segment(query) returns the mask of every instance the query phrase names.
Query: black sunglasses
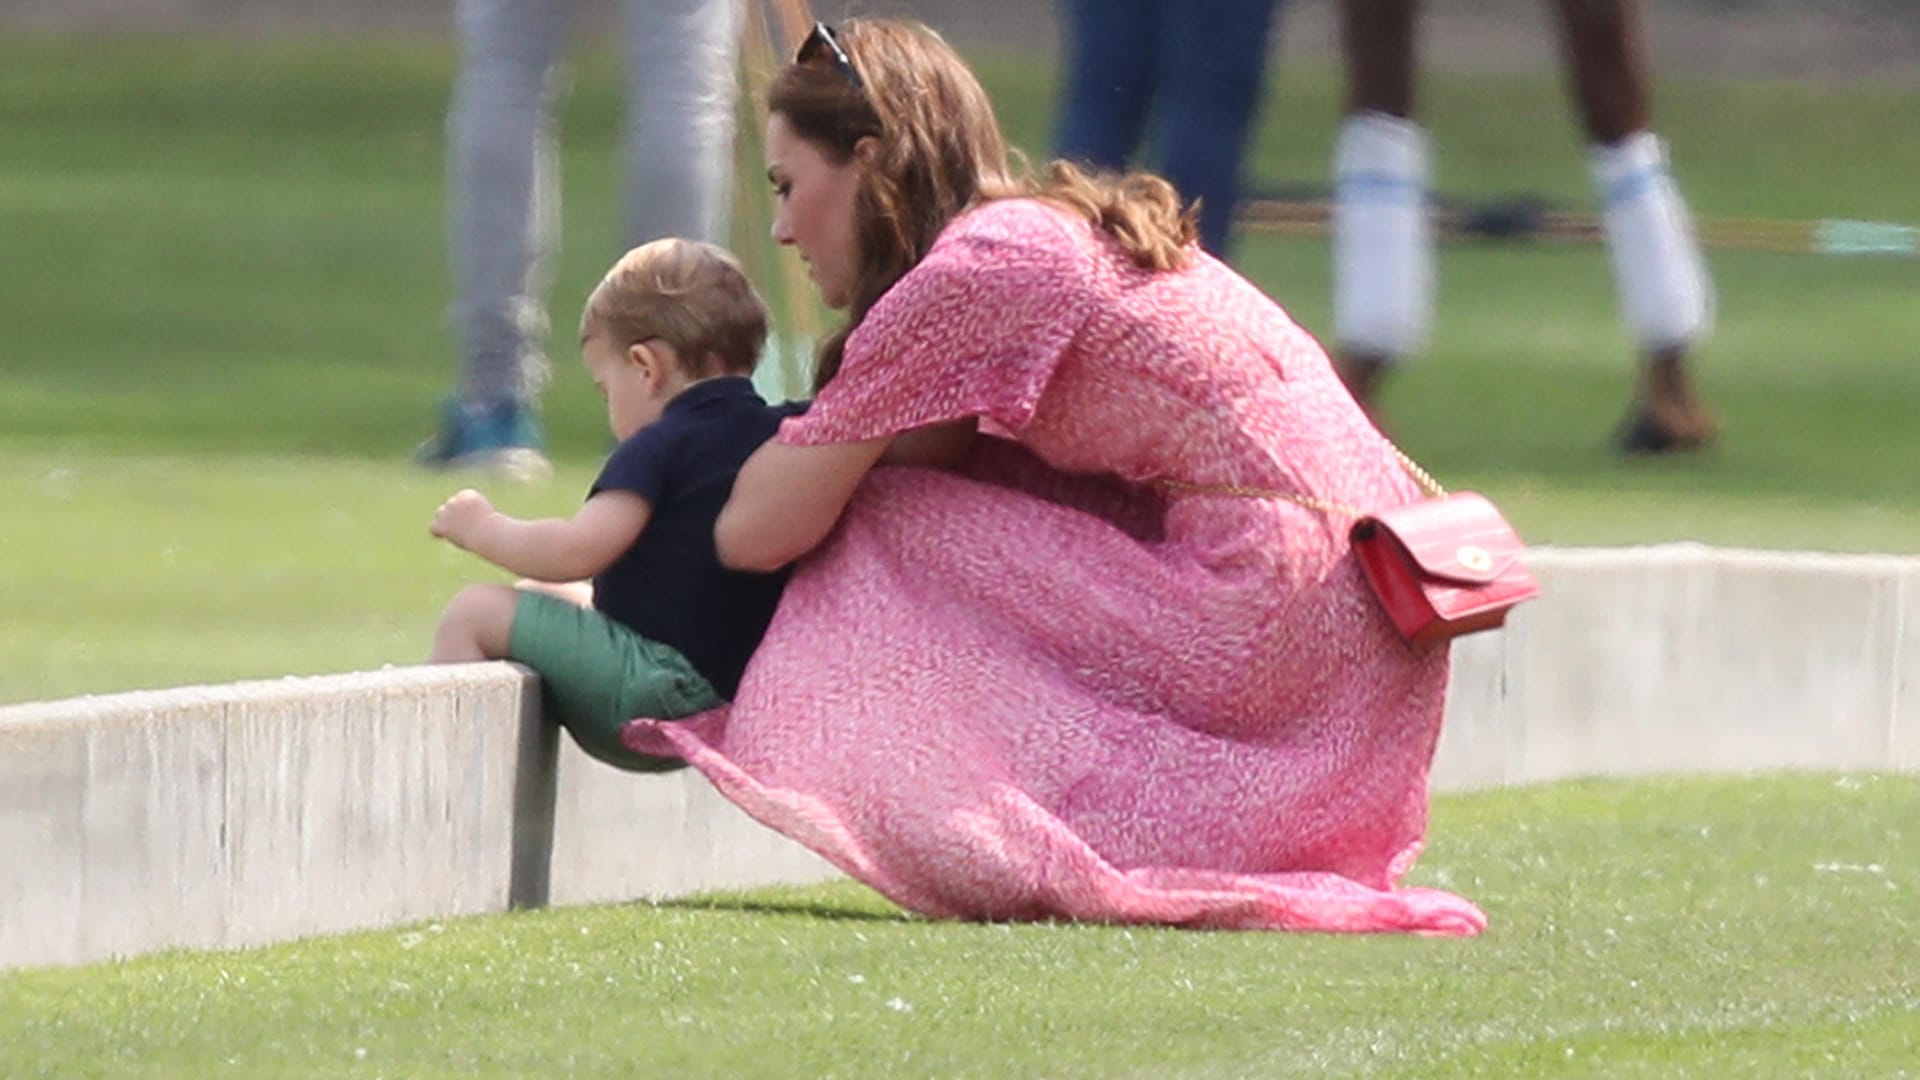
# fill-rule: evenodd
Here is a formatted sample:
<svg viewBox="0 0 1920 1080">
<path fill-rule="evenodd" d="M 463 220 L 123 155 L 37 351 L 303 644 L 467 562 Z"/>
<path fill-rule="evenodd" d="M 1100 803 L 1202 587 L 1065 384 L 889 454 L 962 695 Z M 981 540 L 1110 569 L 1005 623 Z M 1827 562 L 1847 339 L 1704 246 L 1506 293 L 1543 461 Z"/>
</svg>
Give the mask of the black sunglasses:
<svg viewBox="0 0 1920 1080">
<path fill-rule="evenodd" d="M 830 57 L 833 65 L 855 90 L 864 91 L 864 81 L 854 66 L 849 55 L 839 43 L 831 27 L 822 22 L 816 22 L 809 35 L 800 46 L 795 59 L 798 64 L 808 63 L 824 54 Z"/>
</svg>

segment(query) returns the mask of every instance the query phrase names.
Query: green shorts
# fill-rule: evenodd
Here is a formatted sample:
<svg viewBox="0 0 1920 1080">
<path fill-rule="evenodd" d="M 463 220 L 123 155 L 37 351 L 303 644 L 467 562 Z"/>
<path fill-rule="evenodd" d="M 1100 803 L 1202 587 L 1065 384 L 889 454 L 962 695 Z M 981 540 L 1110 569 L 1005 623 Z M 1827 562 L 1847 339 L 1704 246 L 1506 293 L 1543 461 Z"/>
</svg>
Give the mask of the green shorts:
<svg viewBox="0 0 1920 1080">
<path fill-rule="evenodd" d="M 633 718 L 679 719 L 725 704 L 709 683 L 676 649 L 644 637 L 602 613 L 541 592 L 521 590 L 508 644 L 511 658 L 530 666 L 541 675 L 544 706 L 548 716 L 560 723 L 589 755 L 616 767 L 636 771 L 668 771 L 684 765 L 677 759 L 652 757 L 628 750 L 619 739 L 622 727 Z"/>
</svg>

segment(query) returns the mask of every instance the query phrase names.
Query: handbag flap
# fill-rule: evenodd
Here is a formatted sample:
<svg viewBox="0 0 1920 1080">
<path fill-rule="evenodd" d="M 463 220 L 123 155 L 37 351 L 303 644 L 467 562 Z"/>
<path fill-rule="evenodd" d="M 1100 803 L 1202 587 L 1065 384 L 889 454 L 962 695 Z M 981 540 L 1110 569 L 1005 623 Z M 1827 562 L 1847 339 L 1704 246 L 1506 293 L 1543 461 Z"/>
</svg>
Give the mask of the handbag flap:
<svg viewBox="0 0 1920 1080">
<path fill-rule="evenodd" d="M 1423 575 L 1468 584 L 1488 584 L 1501 578 L 1523 554 L 1525 545 L 1491 502 L 1480 494 L 1459 491 L 1443 498 L 1425 499 L 1375 514 L 1355 526 L 1356 532 L 1369 526 L 1385 530 L 1397 541 Z"/>
</svg>

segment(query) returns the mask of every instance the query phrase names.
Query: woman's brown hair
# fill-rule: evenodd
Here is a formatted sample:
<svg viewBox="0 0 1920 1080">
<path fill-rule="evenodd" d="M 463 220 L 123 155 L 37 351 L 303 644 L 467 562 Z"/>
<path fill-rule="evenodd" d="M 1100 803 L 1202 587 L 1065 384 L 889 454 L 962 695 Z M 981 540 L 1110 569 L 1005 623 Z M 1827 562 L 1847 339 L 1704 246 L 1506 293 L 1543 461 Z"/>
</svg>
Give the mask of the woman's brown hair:
<svg viewBox="0 0 1920 1080">
<path fill-rule="evenodd" d="M 861 177 L 855 209 L 859 270 L 851 291 L 848 322 L 822 342 L 816 357 L 814 388 L 818 392 L 838 371 L 846 339 L 878 299 L 924 257 L 942 230 L 964 211 L 987 200 L 1037 196 L 1078 213 L 1112 236 L 1129 258 L 1144 269 L 1170 269 L 1184 265 L 1197 234 L 1192 211 L 1181 207 L 1175 190 L 1164 180 L 1142 173 L 1120 177 L 1088 174 L 1065 162 L 1054 162 L 1044 182 L 1015 174 L 990 101 L 967 65 L 938 34 L 916 21 L 851 19 L 834 33 L 859 76 L 858 84 L 827 54 L 789 65 L 777 75 L 768 92 L 770 111 L 782 116 L 794 131 L 837 165 L 849 162 L 861 138 L 875 137 L 880 151 Z"/>
</svg>

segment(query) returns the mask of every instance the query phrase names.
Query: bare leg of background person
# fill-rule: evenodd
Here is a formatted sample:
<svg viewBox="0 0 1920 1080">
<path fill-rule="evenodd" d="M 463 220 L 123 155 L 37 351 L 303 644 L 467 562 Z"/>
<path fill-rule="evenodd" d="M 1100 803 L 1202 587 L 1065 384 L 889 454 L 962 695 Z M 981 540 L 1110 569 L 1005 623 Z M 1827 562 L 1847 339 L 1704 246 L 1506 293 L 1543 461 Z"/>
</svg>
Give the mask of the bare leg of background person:
<svg viewBox="0 0 1920 1080">
<path fill-rule="evenodd" d="M 1565 61 L 1573 96 L 1589 141 L 1595 185 L 1604 204 L 1603 218 L 1623 315 L 1643 353 L 1638 382 L 1616 442 L 1623 451 L 1639 453 L 1690 449 L 1710 443 L 1717 433 L 1717 422 L 1698 396 L 1687 360 L 1692 348 L 1710 329 L 1713 299 L 1712 288 L 1685 203 L 1668 170 L 1664 147 L 1651 131 L 1647 67 L 1643 53 L 1639 9 L 1633 0 L 1555 0 Z"/>
<path fill-rule="evenodd" d="M 1418 66 L 1415 37 L 1418 13 L 1418 0 L 1342 0 L 1342 44 L 1347 76 L 1347 113 L 1379 112 L 1405 119 L 1414 118 L 1414 83 Z"/>
<path fill-rule="evenodd" d="M 1243 165 L 1253 123 L 1264 95 L 1270 33 L 1278 0 L 1216 0 L 1172 5 L 1162 19 L 1162 60 L 1152 162 L 1188 201 L 1199 199 L 1202 246 L 1217 257 L 1226 258 L 1241 185 Z"/>
<path fill-rule="evenodd" d="M 1368 415 L 1377 417 L 1377 394 L 1387 372 L 1424 340 L 1432 302 L 1432 240 L 1426 208 L 1425 137 L 1414 120 L 1417 0 L 1342 0 L 1342 44 L 1347 82 L 1347 111 L 1336 156 L 1336 203 L 1334 216 L 1335 368 Z"/>
<path fill-rule="evenodd" d="M 462 53 L 447 124 L 450 251 L 455 280 L 453 319 L 459 362 L 458 385 L 447 407 L 439 437 L 422 446 L 417 456 L 426 465 L 538 470 L 546 466 L 533 409 L 546 375 L 547 290 L 557 225 L 559 192 L 552 117 L 570 8 L 569 0 L 457 0 L 456 21 Z"/>
<path fill-rule="evenodd" d="M 629 0 L 627 11 L 627 71 L 625 240 L 628 247 L 670 235 L 726 244 L 743 0 Z"/>
</svg>

